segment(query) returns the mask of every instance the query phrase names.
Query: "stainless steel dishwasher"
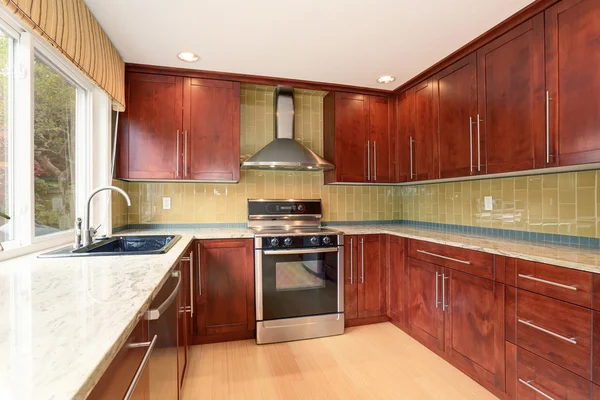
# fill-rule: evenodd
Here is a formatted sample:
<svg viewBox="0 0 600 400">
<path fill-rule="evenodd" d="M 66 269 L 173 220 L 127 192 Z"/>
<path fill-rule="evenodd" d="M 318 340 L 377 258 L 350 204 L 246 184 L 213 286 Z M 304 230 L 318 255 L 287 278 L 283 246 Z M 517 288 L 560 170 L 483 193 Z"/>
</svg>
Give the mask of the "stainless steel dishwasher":
<svg viewBox="0 0 600 400">
<path fill-rule="evenodd" d="M 178 399 L 178 326 L 179 294 L 181 287 L 181 276 L 180 271 L 173 271 L 154 300 L 145 315 L 145 319 L 148 320 L 149 337 L 153 338 L 156 334 L 157 339 L 149 361 L 149 398 L 159 400 Z"/>
</svg>

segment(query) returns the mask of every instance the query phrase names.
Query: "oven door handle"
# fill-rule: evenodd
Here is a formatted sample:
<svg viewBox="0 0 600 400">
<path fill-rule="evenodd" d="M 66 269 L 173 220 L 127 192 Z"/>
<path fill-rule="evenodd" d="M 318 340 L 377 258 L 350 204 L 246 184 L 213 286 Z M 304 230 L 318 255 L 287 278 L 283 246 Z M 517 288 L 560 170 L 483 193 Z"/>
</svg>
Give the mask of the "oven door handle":
<svg viewBox="0 0 600 400">
<path fill-rule="evenodd" d="M 264 250 L 263 253 L 265 255 L 279 255 L 300 254 L 304 254 L 327 253 L 332 253 L 337 252 L 340 250 L 336 247 L 332 248 L 322 248 L 300 249 L 278 250 Z"/>
</svg>

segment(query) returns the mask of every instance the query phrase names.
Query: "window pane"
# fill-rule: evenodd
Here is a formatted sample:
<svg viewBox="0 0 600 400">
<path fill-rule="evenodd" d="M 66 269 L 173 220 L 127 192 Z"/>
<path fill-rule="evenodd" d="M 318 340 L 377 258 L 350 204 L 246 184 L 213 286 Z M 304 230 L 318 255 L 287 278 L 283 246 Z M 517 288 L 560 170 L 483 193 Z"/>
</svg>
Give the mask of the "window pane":
<svg viewBox="0 0 600 400">
<path fill-rule="evenodd" d="M 11 143 L 12 91 L 12 73 L 11 75 L 13 40 L 0 30 L 0 242 L 8 241 L 14 239 L 14 219 L 9 220 L 6 217 L 12 216 L 12 198 L 13 193 L 11 185 L 12 175 L 11 161 L 12 161 Z"/>
<path fill-rule="evenodd" d="M 35 235 L 38 236 L 71 229 L 75 218 L 75 164 L 76 114 L 77 87 L 37 55 L 34 60 L 34 143 L 35 205 Z"/>
</svg>

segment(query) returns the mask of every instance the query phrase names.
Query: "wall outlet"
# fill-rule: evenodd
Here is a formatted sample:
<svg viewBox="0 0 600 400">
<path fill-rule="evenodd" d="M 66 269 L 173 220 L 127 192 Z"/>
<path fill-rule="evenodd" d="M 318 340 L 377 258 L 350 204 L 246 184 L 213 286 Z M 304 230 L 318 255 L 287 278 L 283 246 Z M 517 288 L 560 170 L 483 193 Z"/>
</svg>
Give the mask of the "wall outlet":
<svg viewBox="0 0 600 400">
<path fill-rule="evenodd" d="M 170 210 L 171 208 L 171 198 L 169 197 L 164 197 L 162 198 L 163 204 L 163 210 Z"/>
<path fill-rule="evenodd" d="M 493 209 L 493 200 L 492 196 L 484 196 L 484 210 L 487 211 L 492 211 Z"/>
</svg>

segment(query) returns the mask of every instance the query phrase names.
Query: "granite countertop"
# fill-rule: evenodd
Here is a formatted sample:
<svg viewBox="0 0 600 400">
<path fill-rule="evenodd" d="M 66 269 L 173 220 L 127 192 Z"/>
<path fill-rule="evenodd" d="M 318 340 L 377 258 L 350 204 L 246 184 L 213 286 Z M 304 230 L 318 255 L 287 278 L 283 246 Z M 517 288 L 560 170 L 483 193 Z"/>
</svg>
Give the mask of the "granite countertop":
<svg viewBox="0 0 600 400">
<path fill-rule="evenodd" d="M 253 238 L 253 231 L 243 228 L 173 229 L 164 232 L 183 235 L 181 239 L 167 254 L 130 256 L 37 259 L 37 253 L 2 262 L 0 268 L 0 394 L 1 399 L 51 399 L 84 398 L 91 391 L 168 277 L 169 272 L 177 262 L 190 242 L 195 239 Z M 389 234 L 541 262 L 577 269 L 600 273 L 600 250 L 461 234 L 397 225 L 346 225 L 331 227 L 349 234 Z M 135 230 L 120 234 L 155 234 L 163 231 L 151 230 Z"/>
</svg>

